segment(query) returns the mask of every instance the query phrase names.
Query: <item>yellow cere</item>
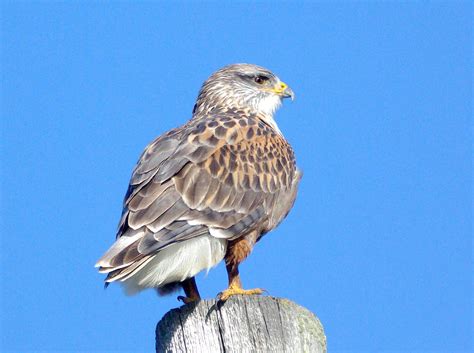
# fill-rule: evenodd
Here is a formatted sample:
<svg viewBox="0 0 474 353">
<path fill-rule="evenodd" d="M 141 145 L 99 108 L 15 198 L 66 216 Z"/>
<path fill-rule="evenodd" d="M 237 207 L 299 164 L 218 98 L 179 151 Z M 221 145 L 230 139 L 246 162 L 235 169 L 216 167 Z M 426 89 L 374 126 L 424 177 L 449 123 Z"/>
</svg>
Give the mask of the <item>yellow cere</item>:
<svg viewBox="0 0 474 353">
<path fill-rule="evenodd" d="M 284 82 L 280 82 L 272 91 L 274 91 L 276 93 L 282 93 L 288 86 Z"/>
</svg>

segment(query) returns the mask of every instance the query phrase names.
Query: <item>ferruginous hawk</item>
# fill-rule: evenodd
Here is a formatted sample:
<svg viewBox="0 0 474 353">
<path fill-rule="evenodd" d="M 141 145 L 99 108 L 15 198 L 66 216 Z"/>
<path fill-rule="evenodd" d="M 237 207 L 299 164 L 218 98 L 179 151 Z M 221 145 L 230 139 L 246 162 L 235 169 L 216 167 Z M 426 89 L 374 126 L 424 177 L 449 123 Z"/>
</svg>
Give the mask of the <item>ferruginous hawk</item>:
<svg viewBox="0 0 474 353">
<path fill-rule="evenodd" d="M 242 290 L 238 267 L 262 236 L 276 227 L 286 216 L 294 203 L 301 174 L 296 166 L 293 150 L 280 131 L 273 117 L 283 98 L 294 97 L 292 90 L 274 74 L 265 68 L 249 64 L 235 64 L 224 67 L 213 74 L 203 84 L 194 107 L 192 118 L 187 123 L 160 136 L 147 146 L 134 169 L 124 201 L 123 211 L 115 242 L 96 264 L 100 272 L 107 274 L 106 282 L 121 282 L 129 295 L 147 288 L 157 288 L 160 295 L 182 286 L 186 295 L 182 300 L 188 302 L 200 299 L 194 276 L 202 270 L 209 269 L 224 259 L 230 286 L 219 295 L 222 301 L 236 294 L 261 294 L 261 289 Z"/>
</svg>

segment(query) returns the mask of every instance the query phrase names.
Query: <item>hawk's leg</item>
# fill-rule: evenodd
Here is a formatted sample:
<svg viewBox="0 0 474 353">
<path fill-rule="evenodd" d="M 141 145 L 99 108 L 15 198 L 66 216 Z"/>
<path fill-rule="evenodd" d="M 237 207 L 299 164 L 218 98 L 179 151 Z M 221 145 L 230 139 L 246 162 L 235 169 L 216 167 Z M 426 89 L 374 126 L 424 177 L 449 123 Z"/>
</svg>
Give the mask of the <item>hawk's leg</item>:
<svg viewBox="0 0 474 353">
<path fill-rule="evenodd" d="M 180 296 L 178 296 L 178 300 L 182 301 L 186 304 L 198 301 L 201 299 L 196 283 L 195 278 L 193 277 L 188 279 L 187 279 L 181 283 L 183 289 L 185 293 L 186 297 Z"/>
<path fill-rule="evenodd" d="M 253 244 L 249 240 L 242 238 L 229 244 L 225 259 L 227 272 L 228 274 L 229 286 L 227 289 L 220 293 L 219 299 L 222 301 L 226 301 L 230 297 L 234 295 L 249 295 L 262 294 L 264 290 L 259 288 L 247 290 L 243 290 L 239 274 L 238 266 L 251 252 Z"/>
</svg>

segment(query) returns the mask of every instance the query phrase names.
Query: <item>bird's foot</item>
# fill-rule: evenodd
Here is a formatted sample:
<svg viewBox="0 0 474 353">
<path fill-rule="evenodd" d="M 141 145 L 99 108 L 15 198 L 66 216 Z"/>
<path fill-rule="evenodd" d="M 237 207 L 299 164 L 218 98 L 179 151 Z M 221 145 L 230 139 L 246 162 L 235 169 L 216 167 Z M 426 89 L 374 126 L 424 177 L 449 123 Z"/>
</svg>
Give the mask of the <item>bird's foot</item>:
<svg viewBox="0 0 474 353">
<path fill-rule="evenodd" d="M 194 303 L 200 300 L 200 298 L 198 297 L 192 297 L 194 298 L 182 296 L 178 296 L 177 299 L 178 301 L 182 301 L 185 305 L 186 304 Z"/>
<path fill-rule="evenodd" d="M 239 287 L 229 287 L 229 288 L 218 294 L 219 301 L 223 302 L 230 298 L 231 296 L 238 295 L 259 295 L 266 291 L 266 290 L 258 288 L 246 290 Z"/>
</svg>

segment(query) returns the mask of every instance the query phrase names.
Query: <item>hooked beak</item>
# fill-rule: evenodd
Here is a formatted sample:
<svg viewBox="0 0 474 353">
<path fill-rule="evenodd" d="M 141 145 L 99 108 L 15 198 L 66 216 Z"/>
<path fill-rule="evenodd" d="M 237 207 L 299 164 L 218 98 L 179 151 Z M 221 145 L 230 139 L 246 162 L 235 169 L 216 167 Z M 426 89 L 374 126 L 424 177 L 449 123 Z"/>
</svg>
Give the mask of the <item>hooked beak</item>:
<svg viewBox="0 0 474 353">
<path fill-rule="evenodd" d="M 295 96 L 294 93 L 290 87 L 288 87 L 288 85 L 283 82 L 280 81 L 271 91 L 277 94 L 283 98 L 291 98 L 292 102 L 293 101 Z"/>
</svg>

